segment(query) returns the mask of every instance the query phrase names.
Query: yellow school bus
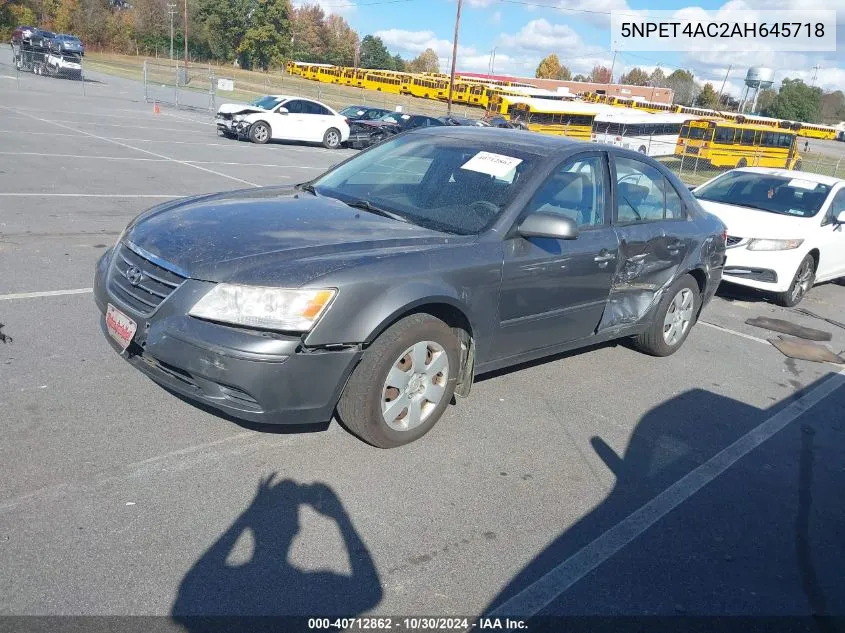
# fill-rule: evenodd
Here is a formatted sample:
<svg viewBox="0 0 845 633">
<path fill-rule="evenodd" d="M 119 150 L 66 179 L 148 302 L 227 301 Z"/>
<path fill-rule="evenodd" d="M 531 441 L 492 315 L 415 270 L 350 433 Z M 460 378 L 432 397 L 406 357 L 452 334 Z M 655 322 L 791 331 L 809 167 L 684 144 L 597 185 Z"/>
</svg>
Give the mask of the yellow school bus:
<svg viewBox="0 0 845 633">
<path fill-rule="evenodd" d="M 529 130 L 546 134 L 557 135 L 588 141 L 591 137 L 593 124 L 596 116 L 600 109 L 594 105 L 576 102 L 570 102 L 528 97 L 515 97 L 510 97 L 510 118 L 512 122 L 525 124 Z"/>
<path fill-rule="evenodd" d="M 427 76 L 418 75 L 412 77 L 409 85 L 408 90 L 413 96 L 431 99 L 444 99 L 448 98 L 449 81 L 447 80 L 425 77 Z"/>
<path fill-rule="evenodd" d="M 797 134 L 795 130 L 771 127 L 754 123 L 747 123 L 737 120 L 716 119 L 690 120 L 683 124 L 676 147 L 675 155 L 679 157 L 700 159 L 716 167 L 729 168 L 751 166 L 797 169 L 802 165 L 797 146 Z"/>
</svg>

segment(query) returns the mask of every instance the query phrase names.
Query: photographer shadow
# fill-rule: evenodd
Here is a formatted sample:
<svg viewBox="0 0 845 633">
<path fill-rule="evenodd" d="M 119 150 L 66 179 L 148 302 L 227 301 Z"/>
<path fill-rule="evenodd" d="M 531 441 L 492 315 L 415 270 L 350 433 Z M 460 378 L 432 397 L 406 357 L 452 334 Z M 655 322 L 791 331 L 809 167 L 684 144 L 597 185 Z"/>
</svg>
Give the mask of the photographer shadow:
<svg viewBox="0 0 845 633">
<path fill-rule="evenodd" d="M 250 505 L 200 558 L 183 578 L 171 612 L 173 620 L 189 631 L 209 630 L 209 617 L 220 623 L 220 618 L 242 618 L 246 616 L 338 616 L 353 617 L 375 607 L 382 600 L 383 592 L 376 568 L 370 554 L 334 491 L 325 484 L 302 485 L 288 479 L 274 483 L 275 474 L 261 481 Z M 348 556 L 349 575 L 332 571 L 299 569 L 290 562 L 291 547 L 300 530 L 299 506 L 309 506 L 337 526 Z M 246 548 L 241 544 L 251 536 L 251 554 L 245 562 L 235 561 Z"/>
</svg>

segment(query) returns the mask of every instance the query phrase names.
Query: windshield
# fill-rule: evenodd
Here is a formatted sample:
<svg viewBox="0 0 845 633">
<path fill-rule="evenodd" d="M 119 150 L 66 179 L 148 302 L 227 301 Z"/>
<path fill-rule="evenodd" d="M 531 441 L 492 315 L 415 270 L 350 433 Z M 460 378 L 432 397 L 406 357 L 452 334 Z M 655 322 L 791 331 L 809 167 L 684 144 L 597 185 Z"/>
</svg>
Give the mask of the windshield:
<svg viewBox="0 0 845 633">
<path fill-rule="evenodd" d="M 725 174 L 692 192 L 697 199 L 732 205 L 750 207 L 768 212 L 801 217 L 814 217 L 823 205 L 830 191 L 830 186 L 801 178 L 784 177 L 752 172 L 734 171 Z"/>
<path fill-rule="evenodd" d="M 360 116 L 366 113 L 366 109 L 359 106 L 349 106 L 340 111 L 340 114 L 347 117 Z"/>
<path fill-rule="evenodd" d="M 249 103 L 250 106 L 258 107 L 265 110 L 271 110 L 281 103 L 283 99 L 267 95 L 259 98 Z"/>
<path fill-rule="evenodd" d="M 466 235 L 480 233 L 493 223 L 519 188 L 532 167 L 539 163 L 539 156 L 446 136 L 412 135 L 397 138 L 365 152 L 315 181 L 314 186 L 318 194 L 337 198 L 349 204 L 366 200 L 372 205 L 400 216 L 415 224 L 436 230 Z"/>
</svg>

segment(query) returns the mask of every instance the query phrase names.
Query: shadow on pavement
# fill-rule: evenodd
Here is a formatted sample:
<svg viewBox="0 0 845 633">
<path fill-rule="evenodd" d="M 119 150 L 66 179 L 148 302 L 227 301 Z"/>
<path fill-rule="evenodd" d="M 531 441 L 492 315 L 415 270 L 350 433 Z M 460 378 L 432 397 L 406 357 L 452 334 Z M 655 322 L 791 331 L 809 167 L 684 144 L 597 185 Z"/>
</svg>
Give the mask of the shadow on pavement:
<svg viewBox="0 0 845 633">
<path fill-rule="evenodd" d="M 331 616 L 354 617 L 378 605 L 384 593 L 371 556 L 334 491 L 323 483 L 304 485 L 288 479 L 274 482 L 275 474 L 260 482 L 251 504 L 188 571 L 181 583 L 171 613 L 172 619 L 187 631 L 240 630 L 248 623 L 253 631 L 255 622 L 237 621 L 245 616 L 301 616 L 306 617 Z M 299 506 L 309 506 L 335 524 L 342 538 L 351 572 L 347 575 L 330 571 L 310 571 L 297 568 L 289 562 L 290 547 L 300 531 Z M 250 536 L 252 541 L 251 554 L 245 562 L 234 560 L 243 549 L 237 547 L 239 540 Z M 266 624 L 277 631 L 285 628 L 284 621 L 269 619 Z M 234 617 L 229 622 L 213 616 Z"/>
<path fill-rule="evenodd" d="M 598 436 L 591 437 L 591 447 L 615 476 L 615 486 L 598 506 L 558 537 L 522 569 L 501 590 L 484 611 L 486 616 L 514 617 L 525 604 L 526 588 L 545 605 L 529 623 L 529 631 L 683 631 L 694 630 L 841 631 L 843 623 L 829 618 L 845 615 L 845 539 L 845 515 L 840 494 L 845 485 L 845 378 L 828 376 L 764 410 L 699 388 L 679 395 L 650 410 L 637 425 L 622 456 Z M 631 534 L 632 540 L 593 567 L 565 566 L 576 571 L 555 577 L 561 583 L 544 592 L 535 583 L 672 485 L 826 380 L 835 380 L 839 387 L 794 421 L 763 442 L 644 531 Z"/>
</svg>

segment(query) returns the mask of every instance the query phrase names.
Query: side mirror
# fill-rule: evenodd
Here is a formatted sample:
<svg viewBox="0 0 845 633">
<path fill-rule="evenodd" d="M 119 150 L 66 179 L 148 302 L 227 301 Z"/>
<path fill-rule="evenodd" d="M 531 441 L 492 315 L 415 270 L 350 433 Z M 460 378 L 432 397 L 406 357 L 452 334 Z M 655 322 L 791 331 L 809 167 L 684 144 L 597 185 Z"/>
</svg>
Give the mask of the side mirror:
<svg viewBox="0 0 845 633">
<path fill-rule="evenodd" d="M 277 113 L 282 114 L 288 114 L 289 112 L 286 108 L 282 107 L 280 107 L 277 109 Z"/>
<path fill-rule="evenodd" d="M 835 219 L 835 223 L 840 224 L 845 224 L 845 211 L 840 211 L 838 215 L 837 215 Z"/>
<path fill-rule="evenodd" d="M 688 188 L 691 192 L 695 190 L 698 186 L 699 185 L 688 185 Z"/>
<path fill-rule="evenodd" d="M 577 238 L 579 234 L 578 226 L 573 220 L 556 214 L 538 212 L 530 214 L 523 219 L 518 226 L 517 231 L 524 238 L 534 237 L 547 238 L 563 240 L 572 240 Z"/>
</svg>

